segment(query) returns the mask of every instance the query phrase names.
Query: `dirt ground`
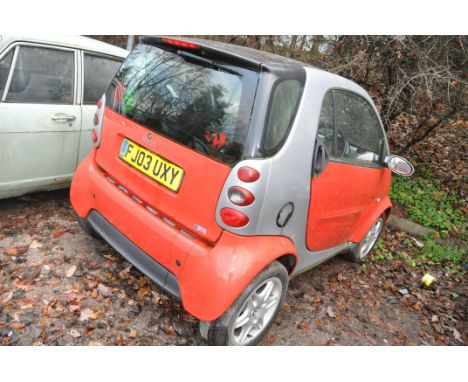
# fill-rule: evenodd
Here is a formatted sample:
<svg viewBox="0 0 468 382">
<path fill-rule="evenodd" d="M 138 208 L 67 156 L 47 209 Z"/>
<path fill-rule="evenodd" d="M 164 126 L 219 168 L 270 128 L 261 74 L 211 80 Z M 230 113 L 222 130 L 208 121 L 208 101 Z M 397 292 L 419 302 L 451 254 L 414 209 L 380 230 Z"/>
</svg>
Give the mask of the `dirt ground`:
<svg viewBox="0 0 468 382">
<path fill-rule="evenodd" d="M 0 201 L 0 342 L 4 345 L 204 345 L 198 333 L 198 322 L 103 242 L 86 236 L 74 219 L 68 199 L 68 189 Z M 428 270 L 438 278 L 431 288 L 421 288 L 420 280 L 423 270 L 411 268 L 397 258 L 368 263 L 365 267 L 347 262 L 341 258 L 335 258 L 292 280 L 286 302 L 263 344 L 269 345 L 464 345 L 467 340 L 467 292 L 465 276 L 448 274 L 440 267 L 434 266 Z M 403 234 L 387 229 L 384 235 L 385 243 L 391 243 L 392 250 Z"/>
</svg>

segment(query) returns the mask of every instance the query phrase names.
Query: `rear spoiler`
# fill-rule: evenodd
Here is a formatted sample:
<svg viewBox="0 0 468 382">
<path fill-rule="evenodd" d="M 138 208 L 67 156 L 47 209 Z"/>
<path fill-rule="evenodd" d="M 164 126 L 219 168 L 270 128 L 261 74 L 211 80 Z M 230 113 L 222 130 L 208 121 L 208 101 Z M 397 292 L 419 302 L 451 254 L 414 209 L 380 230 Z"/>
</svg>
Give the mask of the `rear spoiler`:
<svg viewBox="0 0 468 382">
<path fill-rule="evenodd" d="M 215 41 L 198 39 L 184 38 L 178 38 L 159 36 L 145 36 L 140 39 L 140 41 L 146 44 L 157 46 L 164 48 L 174 48 L 180 50 L 185 50 L 195 55 L 199 55 L 205 58 L 216 59 L 230 63 L 249 69 L 260 72 L 263 63 L 253 57 L 246 57 L 245 54 L 241 54 L 240 49 L 236 49 L 235 45 Z"/>
</svg>

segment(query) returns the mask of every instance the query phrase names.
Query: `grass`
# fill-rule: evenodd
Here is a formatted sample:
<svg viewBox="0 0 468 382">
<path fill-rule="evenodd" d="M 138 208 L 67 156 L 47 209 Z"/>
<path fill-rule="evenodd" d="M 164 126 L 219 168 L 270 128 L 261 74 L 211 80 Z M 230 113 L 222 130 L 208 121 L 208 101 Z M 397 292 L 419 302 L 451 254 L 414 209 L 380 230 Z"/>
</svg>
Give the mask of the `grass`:
<svg viewBox="0 0 468 382">
<path fill-rule="evenodd" d="M 456 272 L 464 272 L 463 267 L 467 260 L 467 217 L 463 210 L 463 201 L 454 193 L 444 190 L 439 180 L 435 178 L 427 171 L 421 171 L 419 176 L 410 178 L 394 176 L 392 180 L 392 185 L 390 196 L 393 201 L 402 205 L 408 214 L 410 220 L 423 226 L 436 230 L 436 234 L 425 237 L 422 241 L 424 245 L 422 248 L 416 248 L 410 240 L 406 239 L 404 243 L 406 248 L 411 248 L 411 256 L 403 251 L 395 255 L 386 249 L 382 240 L 377 243 L 374 253 L 370 261 L 378 261 L 398 257 L 405 261 L 410 267 L 419 267 L 425 264 L 442 264 L 449 270 Z M 450 245 L 440 238 L 445 239 L 449 237 L 462 244 L 458 246 Z"/>
</svg>

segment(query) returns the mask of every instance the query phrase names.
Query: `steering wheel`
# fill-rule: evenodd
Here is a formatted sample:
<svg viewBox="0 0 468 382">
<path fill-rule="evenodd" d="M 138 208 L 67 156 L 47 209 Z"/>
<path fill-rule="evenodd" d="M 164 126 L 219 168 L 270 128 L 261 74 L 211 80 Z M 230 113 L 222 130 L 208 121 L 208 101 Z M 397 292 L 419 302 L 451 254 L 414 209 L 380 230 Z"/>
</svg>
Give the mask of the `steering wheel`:
<svg viewBox="0 0 468 382">
<path fill-rule="evenodd" d="M 338 128 L 337 141 L 337 153 L 336 158 L 341 159 L 349 150 L 349 144 L 346 140 Z M 322 137 L 320 137 L 324 145 L 329 147 L 333 146 L 334 138 L 334 130 L 331 128 L 322 129 Z"/>
</svg>

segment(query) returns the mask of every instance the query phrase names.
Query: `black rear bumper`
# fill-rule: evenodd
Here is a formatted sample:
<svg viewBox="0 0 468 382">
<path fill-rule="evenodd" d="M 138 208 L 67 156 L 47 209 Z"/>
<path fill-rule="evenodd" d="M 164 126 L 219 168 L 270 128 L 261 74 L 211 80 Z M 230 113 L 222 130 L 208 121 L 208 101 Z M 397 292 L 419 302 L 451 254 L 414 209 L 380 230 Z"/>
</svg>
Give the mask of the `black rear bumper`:
<svg viewBox="0 0 468 382">
<path fill-rule="evenodd" d="M 81 219 L 80 223 L 84 226 L 85 230 L 89 231 L 89 226 L 95 231 L 117 251 L 122 256 L 133 265 L 152 280 L 156 285 L 178 300 L 180 300 L 180 290 L 178 281 L 176 277 L 164 267 L 144 252 L 119 231 L 98 212 L 93 209 L 85 220 Z"/>
</svg>

